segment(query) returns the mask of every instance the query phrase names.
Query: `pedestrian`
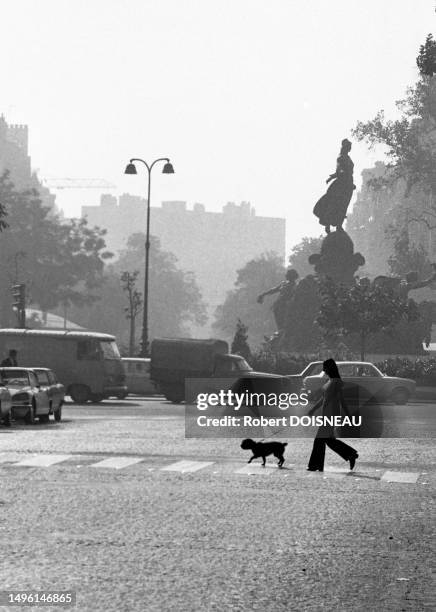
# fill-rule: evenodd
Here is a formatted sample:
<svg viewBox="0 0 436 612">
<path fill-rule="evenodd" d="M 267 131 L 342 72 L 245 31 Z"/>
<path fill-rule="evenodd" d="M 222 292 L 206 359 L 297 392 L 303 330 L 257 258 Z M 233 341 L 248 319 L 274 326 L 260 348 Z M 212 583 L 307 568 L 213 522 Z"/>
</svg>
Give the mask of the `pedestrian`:
<svg viewBox="0 0 436 612">
<path fill-rule="evenodd" d="M 328 375 L 329 379 L 327 383 L 323 386 L 323 396 L 311 409 L 308 414 L 311 415 L 320 408 L 322 408 L 322 417 L 329 417 L 340 416 L 341 407 L 349 418 L 350 414 L 344 401 L 343 392 L 343 382 L 340 376 L 336 362 L 332 359 L 327 359 L 323 364 L 323 371 Z M 358 455 L 355 449 L 341 441 L 335 438 L 333 425 L 323 425 L 318 428 L 317 434 L 314 440 L 312 452 L 309 460 L 308 471 L 323 471 L 324 467 L 325 451 L 326 445 L 341 456 L 345 460 L 350 462 L 350 469 L 353 469 Z"/>
<path fill-rule="evenodd" d="M 1 363 L 1 367 L 16 367 L 18 366 L 17 359 L 17 350 L 13 349 L 11 349 L 7 358 L 3 359 Z"/>
</svg>

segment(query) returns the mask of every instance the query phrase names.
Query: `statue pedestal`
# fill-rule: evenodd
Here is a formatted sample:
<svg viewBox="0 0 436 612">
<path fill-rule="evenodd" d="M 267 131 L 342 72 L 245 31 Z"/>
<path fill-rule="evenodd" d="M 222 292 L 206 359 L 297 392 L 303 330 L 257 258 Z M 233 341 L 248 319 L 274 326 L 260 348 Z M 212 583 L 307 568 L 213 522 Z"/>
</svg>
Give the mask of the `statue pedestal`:
<svg viewBox="0 0 436 612">
<path fill-rule="evenodd" d="M 321 252 L 318 254 L 314 254 L 309 257 L 309 263 L 314 265 L 315 271 L 318 276 L 322 276 L 329 277 L 337 283 L 351 284 L 357 271 L 360 266 L 364 265 L 365 261 L 364 257 L 359 253 L 354 253 L 354 245 L 351 239 L 344 230 L 338 230 L 326 235 L 321 246 Z"/>
</svg>

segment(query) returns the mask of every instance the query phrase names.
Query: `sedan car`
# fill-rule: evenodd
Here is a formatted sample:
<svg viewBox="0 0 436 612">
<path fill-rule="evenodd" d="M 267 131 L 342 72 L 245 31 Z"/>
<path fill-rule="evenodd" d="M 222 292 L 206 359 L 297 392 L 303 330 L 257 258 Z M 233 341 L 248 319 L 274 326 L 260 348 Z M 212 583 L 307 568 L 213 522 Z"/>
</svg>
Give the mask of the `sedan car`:
<svg viewBox="0 0 436 612">
<path fill-rule="evenodd" d="M 15 418 L 24 418 L 27 424 L 33 424 L 36 416 L 41 423 L 49 420 L 50 407 L 48 394 L 45 388 L 41 387 L 36 374 L 33 369 L 27 368 L 20 368 L 4 367 L 0 369 L 0 379 L 10 392 L 12 400 L 12 413 Z"/>
<path fill-rule="evenodd" d="M 368 399 L 373 398 L 379 401 L 390 400 L 399 405 L 407 404 L 409 398 L 415 394 L 416 382 L 411 379 L 387 376 L 380 371 L 376 366 L 369 362 L 347 361 L 338 361 L 337 364 L 340 375 L 344 383 L 344 394 L 347 399 L 356 400 L 360 398 Z M 322 361 L 319 372 L 305 377 L 303 381 L 303 391 L 308 393 L 309 398 L 316 401 L 321 396 L 322 388 L 329 378 L 322 370 Z"/>
<path fill-rule="evenodd" d="M 65 392 L 65 387 L 57 379 L 56 375 L 51 369 L 45 368 L 33 368 L 33 371 L 36 373 L 40 386 L 46 390 L 49 398 L 50 414 L 53 414 L 55 421 L 60 422 L 62 417 L 62 407 L 64 402 Z"/>
</svg>

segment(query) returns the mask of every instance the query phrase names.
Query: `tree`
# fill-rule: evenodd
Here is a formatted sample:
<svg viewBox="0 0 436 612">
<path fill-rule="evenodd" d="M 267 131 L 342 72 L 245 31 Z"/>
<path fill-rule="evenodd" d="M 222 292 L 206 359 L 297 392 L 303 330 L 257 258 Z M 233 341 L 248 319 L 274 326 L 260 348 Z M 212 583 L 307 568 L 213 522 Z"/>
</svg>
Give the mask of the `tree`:
<svg viewBox="0 0 436 612">
<path fill-rule="evenodd" d="M 232 338 L 238 319 L 244 321 L 249 330 L 250 344 L 261 345 L 266 336 L 271 336 L 276 330 L 274 319 L 271 308 L 267 304 L 260 305 L 257 301 L 258 296 L 284 280 L 285 270 L 281 258 L 273 252 L 269 252 L 249 261 L 242 269 L 238 270 L 234 289 L 228 292 L 224 303 L 216 309 L 213 327 L 220 333 L 224 333 L 229 340 Z"/>
<path fill-rule="evenodd" d="M 398 120 L 386 120 L 384 112 L 380 111 L 372 121 L 358 123 L 352 134 L 359 140 L 367 142 L 371 149 L 380 144 L 385 148 L 389 162 L 387 166 L 388 172 L 383 181 L 392 184 L 399 181 L 404 182 L 404 204 L 402 214 L 397 216 L 397 225 L 404 226 L 416 222 L 431 228 L 436 226 L 436 205 L 435 201 L 436 191 L 436 75 L 434 75 L 436 44 L 431 35 L 429 35 L 418 56 L 417 61 L 421 76 L 415 86 L 408 89 L 405 99 L 397 101 L 397 106 L 402 114 Z"/>
<path fill-rule="evenodd" d="M 394 292 L 383 287 L 374 286 L 367 282 L 355 283 L 351 288 L 336 284 L 328 279 L 321 283 L 321 304 L 317 322 L 324 331 L 324 336 L 327 342 L 337 342 L 341 336 L 357 337 L 362 361 L 364 360 L 368 339 L 379 332 L 391 329 L 402 320 L 412 321 L 418 318 L 416 306 L 413 301 L 409 302 Z"/>
<path fill-rule="evenodd" d="M 250 348 L 248 344 L 248 329 L 246 325 L 244 325 L 240 319 L 238 319 L 236 329 L 235 335 L 231 347 L 231 352 L 242 356 L 249 362 L 251 358 L 251 352 Z"/>
<path fill-rule="evenodd" d="M 129 356 L 134 356 L 135 346 L 135 336 L 136 318 L 142 308 L 142 295 L 136 288 L 136 283 L 139 273 L 138 269 L 132 273 L 125 271 L 121 273 L 122 290 L 127 294 L 128 304 L 124 309 L 126 315 L 126 319 L 129 320 Z"/>
<path fill-rule="evenodd" d="M 149 314 L 150 338 L 161 336 L 170 337 L 189 336 L 189 323 L 201 325 L 207 321 L 205 306 L 193 274 L 179 269 L 177 265 L 177 258 L 171 253 L 162 250 L 158 238 L 151 236 L 149 280 Z M 134 234 L 128 240 L 126 249 L 122 251 L 118 260 L 106 268 L 103 284 L 99 290 L 100 301 L 82 309 L 75 309 L 71 314 L 74 321 L 88 328 L 116 335 L 122 345 L 128 345 L 129 332 L 127 322 L 121 315 L 125 310 L 125 297 L 119 275 L 126 270 L 140 270 L 136 280 L 138 286 L 144 286 L 145 234 Z"/>
<path fill-rule="evenodd" d="M 320 236 L 318 237 L 305 237 L 296 245 L 292 249 L 289 258 L 289 265 L 296 270 L 301 278 L 305 277 L 306 275 L 313 274 L 314 270 L 313 265 L 309 264 L 308 259 L 311 255 L 320 252 L 322 243 L 324 236 Z"/>
<path fill-rule="evenodd" d="M 434 41 L 432 34 L 428 34 L 425 44 L 421 45 L 419 54 L 417 58 L 417 64 L 419 71 L 421 75 L 431 77 L 436 74 L 436 41 Z"/>
<path fill-rule="evenodd" d="M 391 271 L 394 275 L 403 277 L 408 273 L 412 271 L 417 272 L 419 277 L 431 276 L 432 270 L 431 265 L 426 250 L 420 245 L 416 245 L 411 243 L 408 231 L 404 228 L 400 231 L 394 232 L 394 239 L 393 243 L 394 251 L 393 255 L 387 260 Z"/>
<path fill-rule="evenodd" d="M 25 282 L 28 304 L 38 305 L 44 312 L 60 304 L 82 305 L 93 301 L 98 298 L 93 292 L 100 285 L 105 260 L 112 255 L 105 251 L 104 230 L 88 228 L 85 220 L 73 220 L 63 222 L 47 208 L 42 206 L 37 190 L 17 191 L 5 172 L 0 178 L 0 200 L 8 214 L 8 228 L 3 233 L 0 243 L 0 283 L 4 290 L 0 298 L 1 320 L 2 325 L 10 324 L 11 317 L 11 298 L 7 287 L 13 282 Z M 20 253 L 22 257 L 20 264 L 20 279 L 17 278 L 17 257 Z"/>
</svg>

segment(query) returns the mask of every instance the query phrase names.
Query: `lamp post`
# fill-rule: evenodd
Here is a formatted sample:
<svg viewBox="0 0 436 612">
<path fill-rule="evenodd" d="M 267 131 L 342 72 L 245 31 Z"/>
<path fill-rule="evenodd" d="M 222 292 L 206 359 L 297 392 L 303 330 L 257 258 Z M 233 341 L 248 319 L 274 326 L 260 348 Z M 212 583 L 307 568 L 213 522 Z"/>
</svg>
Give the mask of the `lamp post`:
<svg viewBox="0 0 436 612">
<path fill-rule="evenodd" d="M 151 180 L 151 172 L 156 163 L 161 162 L 165 162 L 162 171 L 163 174 L 174 174 L 174 169 L 168 158 L 159 158 L 153 161 L 150 165 L 142 159 L 138 158 L 132 158 L 126 167 L 125 174 L 138 174 L 134 162 L 140 162 L 144 164 L 148 172 L 148 186 L 147 209 L 146 235 L 145 250 L 145 276 L 144 289 L 143 312 L 143 323 L 142 336 L 141 357 L 147 357 L 149 352 L 148 349 L 148 297 L 149 275 L 149 260 L 150 238 L 150 202 Z"/>
</svg>

